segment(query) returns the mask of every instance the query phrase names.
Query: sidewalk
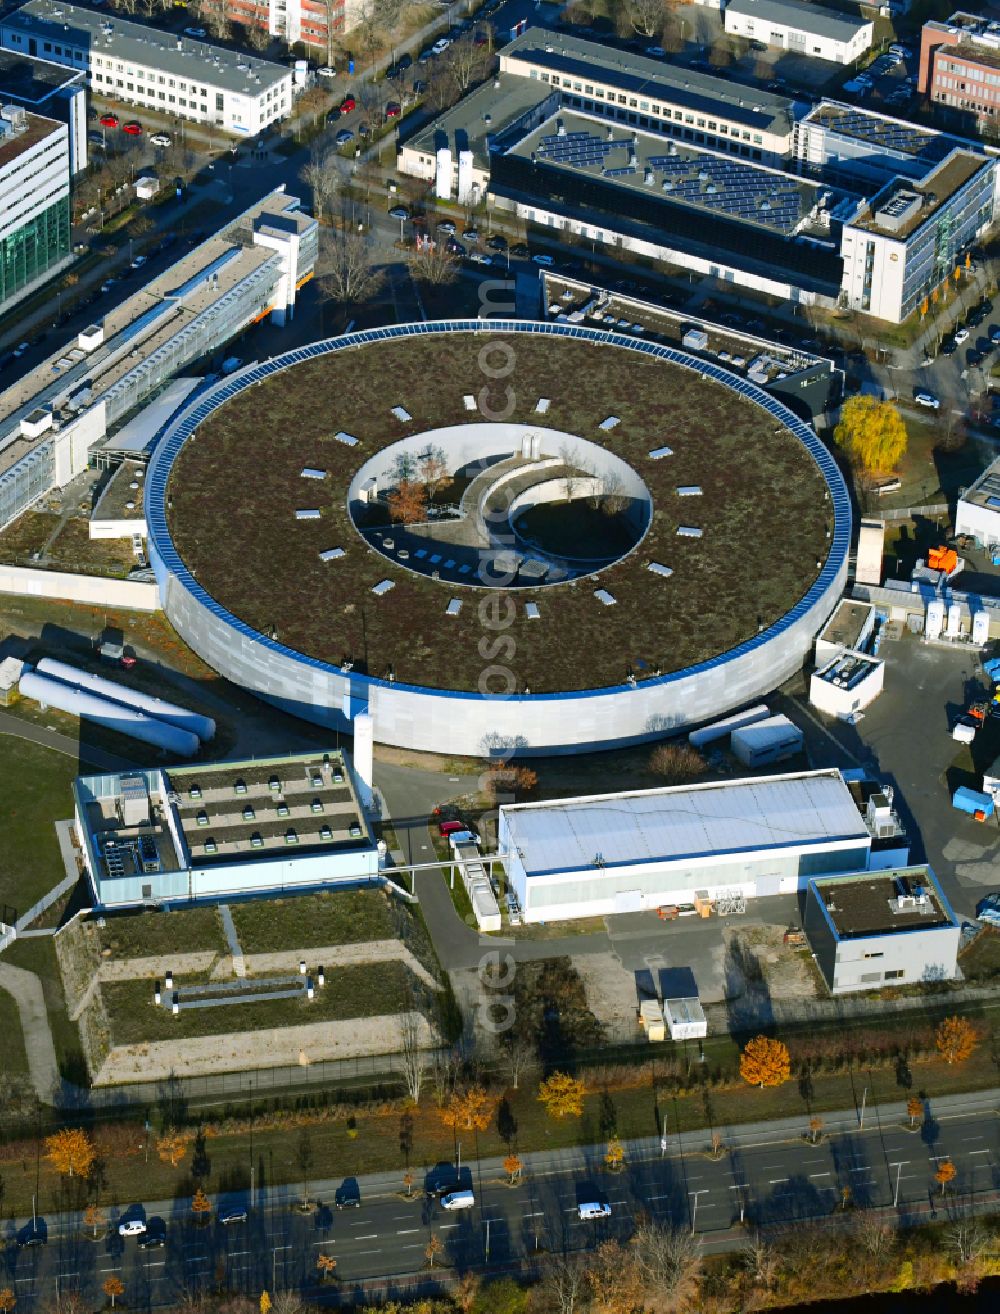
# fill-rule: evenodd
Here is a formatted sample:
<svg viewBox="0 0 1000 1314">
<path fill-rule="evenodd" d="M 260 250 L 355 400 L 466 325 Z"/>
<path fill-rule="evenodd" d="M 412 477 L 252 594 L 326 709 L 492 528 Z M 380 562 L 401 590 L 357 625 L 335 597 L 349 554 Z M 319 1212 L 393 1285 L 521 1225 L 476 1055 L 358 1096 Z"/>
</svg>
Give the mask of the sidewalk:
<svg viewBox="0 0 1000 1314">
<path fill-rule="evenodd" d="M 559 1150 L 521 1153 L 523 1180 L 599 1170 L 604 1162 L 606 1142 Z M 806 1125 L 803 1114 L 787 1118 L 720 1128 L 726 1152 L 758 1146 L 801 1142 Z M 699 1129 L 679 1134 L 667 1131 L 665 1139 L 651 1137 L 624 1142 L 626 1162 L 631 1164 L 664 1158 L 675 1160 L 707 1151 L 710 1137 L 707 1130 Z M 1000 1087 L 986 1091 L 942 1097 L 934 1103 L 930 1114 L 936 1122 L 977 1113 L 994 1116 L 1000 1103 Z M 394 1170 L 357 1178 L 363 1199 L 390 1197 L 403 1193 L 402 1173 Z M 276 1208 L 289 1207 L 302 1197 L 296 1182 L 258 1189 L 254 1204 Z M 868 1107 L 866 1121 L 871 1133 L 892 1122 L 901 1122 L 907 1117 L 906 1100 Z M 823 1136 L 862 1130 L 859 1111 L 848 1109 L 823 1114 Z M 185 1198 L 144 1202 L 147 1215 L 169 1218 L 188 1217 L 191 1202 Z M 49 1235 L 67 1233 L 82 1226 L 83 1210 L 68 1211 L 49 1221 Z M 476 1173 L 483 1179 L 504 1180 L 507 1175 L 500 1156 L 476 1160 Z M 314 1182 L 311 1193 L 325 1202 L 331 1201 L 342 1179 L 330 1178 Z M 422 1194 L 421 1175 L 414 1171 L 413 1195 Z M 31 1221 L 26 1217 L 13 1220 L 14 1229 Z M 227 1199 L 231 1204 L 232 1192 L 226 1192 Z M 730 1234 L 732 1228 L 719 1230 Z M 911 1204 L 908 1212 L 917 1212 Z"/>
</svg>

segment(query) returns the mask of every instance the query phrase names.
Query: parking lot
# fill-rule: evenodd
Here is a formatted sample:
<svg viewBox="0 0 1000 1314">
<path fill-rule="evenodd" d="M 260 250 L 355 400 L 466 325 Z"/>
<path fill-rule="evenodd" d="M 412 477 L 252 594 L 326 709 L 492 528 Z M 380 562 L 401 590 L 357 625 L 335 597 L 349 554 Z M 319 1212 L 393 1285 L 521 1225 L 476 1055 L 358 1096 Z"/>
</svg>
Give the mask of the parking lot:
<svg viewBox="0 0 1000 1314">
<path fill-rule="evenodd" d="M 895 789 L 895 805 L 910 832 L 912 860 L 930 862 L 959 917 L 970 918 L 985 893 L 999 887 L 1000 830 L 995 820 L 980 824 L 951 806 L 951 794 L 960 784 L 980 788 L 982 772 L 1000 753 L 1000 718 L 989 719 L 970 749 L 952 740 L 951 728 L 969 703 L 990 692 L 975 649 L 930 645 L 908 634 L 897 640 L 883 640 L 879 654 L 886 659 L 885 689 L 855 728 L 823 721 L 830 734 L 853 756 Z M 815 765 L 835 764 L 836 753 L 829 743 L 825 754 L 822 742 L 813 744 Z M 802 715 L 822 721 L 814 711 Z"/>
</svg>

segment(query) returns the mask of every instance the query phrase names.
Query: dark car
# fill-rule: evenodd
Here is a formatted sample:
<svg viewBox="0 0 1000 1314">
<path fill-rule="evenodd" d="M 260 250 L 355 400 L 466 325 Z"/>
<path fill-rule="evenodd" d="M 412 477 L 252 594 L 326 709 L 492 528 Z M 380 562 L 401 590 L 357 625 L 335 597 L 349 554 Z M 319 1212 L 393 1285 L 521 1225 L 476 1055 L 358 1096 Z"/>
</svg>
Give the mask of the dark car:
<svg viewBox="0 0 1000 1314">
<path fill-rule="evenodd" d="M 26 1224 L 16 1233 L 15 1241 L 17 1248 L 32 1248 L 47 1244 L 47 1226 L 42 1219 L 35 1219 L 34 1221 Z"/>
<path fill-rule="evenodd" d="M 401 113 L 401 106 L 399 102 L 388 102 L 386 106 L 385 113 L 387 118 L 393 118 L 400 117 Z"/>
<path fill-rule="evenodd" d="M 966 352 L 966 362 L 968 367 L 975 367 L 981 365 L 984 358 L 981 352 L 975 349 L 971 349 Z"/>
<path fill-rule="evenodd" d="M 335 107 L 328 112 L 326 120 L 327 124 L 333 124 L 341 118 L 341 111 L 339 107 Z"/>
<path fill-rule="evenodd" d="M 146 1233 L 137 1239 L 137 1246 L 142 1249 L 157 1249 L 165 1247 L 167 1236 L 167 1225 L 164 1219 L 160 1217 L 154 1217 L 147 1220 Z"/>
<path fill-rule="evenodd" d="M 948 356 L 953 355 L 957 349 L 957 345 L 953 339 L 949 338 L 942 342 L 940 350 L 940 354 Z"/>
<path fill-rule="evenodd" d="M 486 245 L 491 249 L 495 251 L 503 251 L 507 249 L 508 243 L 506 238 L 500 234 L 496 234 L 487 240 Z"/>
<path fill-rule="evenodd" d="M 356 1178 L 345 1178 L 335 1193 L 335 1205 L 337 1209 L 354 1208 L 359 1208 L 361 1204 L 361 1197 L 359 1185 Z"/>
<path fill-rule="evenodd" d="M 524 243 L 518 243 L 510 248 L 511 254 L 512 255 L 519 258 L 526 258 L 529 254 L 529 247 Z"/>
</svg>

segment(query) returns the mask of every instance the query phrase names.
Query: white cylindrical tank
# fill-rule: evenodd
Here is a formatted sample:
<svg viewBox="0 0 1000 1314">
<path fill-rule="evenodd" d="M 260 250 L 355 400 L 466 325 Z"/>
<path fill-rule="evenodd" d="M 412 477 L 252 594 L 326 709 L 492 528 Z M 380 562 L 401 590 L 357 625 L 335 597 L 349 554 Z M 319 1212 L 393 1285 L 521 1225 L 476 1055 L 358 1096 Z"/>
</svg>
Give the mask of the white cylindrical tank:
<svg viewBox="0 0 1000 1314">
<path fill-rule="evenodd" d="M 297 59 L 294 64 L 293 75 L 293 81 L 296 86 L 305 86 L 308 79 L 308 61 L 304 59 Z"/>
<path fill-rule="evenodd" d="M 54 707 L 153 745 L 185 757 L 192 756 L 198 752 L 201 743 L 195 734 L 98 695 L 88 690 L 31 670 L 22 676 L 19 685 L 21 694 L 44 705 Z"/>
<path fill-rule="evenodd" d="M 934 640 L 939 639 L 944 623 L 944 603 L 939 599 L 934 599 L 927 606 L 925 632 L 927 639 Z"/>
<path fill-rule="evenodd" d="M 974 613 L 972 621 L 972 642 L 977 646 L 985 646 L 989 639 L 990 614 L 985 610 L 980 610 Z"/>
<path fill-rule="evenodd" d="M 961 630 L 962 608 L 960 604 L 956 603 L 951 603 L 948 608 L 947 615 L 946 637 L 951 638 L 955 638 L 959 637 Z"/>
<path fill-rule="evenodd" d="M 446 146 L 437 150 L 436 159 L 436 171 L 435 194 L 438 199 L 450 199 L 452 194 L 452 153 Z"/>
<path fill-rule="evenodd" d="M 204 741 L 211 739 L 215 732 L 215 723 L 211 718 L 135 690 L 116 682 L 55 659 L 44 658 L 36 664 L 39 672 L 83 689 L 87 689 L 127 707 L 135 708 L 169 724 L 187 731 Z"/>
</svg>

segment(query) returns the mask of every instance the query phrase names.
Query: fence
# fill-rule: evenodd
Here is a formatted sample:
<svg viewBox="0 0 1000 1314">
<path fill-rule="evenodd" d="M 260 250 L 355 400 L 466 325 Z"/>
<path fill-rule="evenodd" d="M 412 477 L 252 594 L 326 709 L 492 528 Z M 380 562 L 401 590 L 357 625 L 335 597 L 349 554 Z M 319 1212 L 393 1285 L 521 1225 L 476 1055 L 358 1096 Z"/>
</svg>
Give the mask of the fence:
<svg viewBox="0 0 1000 1314">
<path fill-rule="evenodd" d="M 893 521 L 910 519 L 919 516 L 933 518 L 942 515 L 948 515 L 950 510 L 947 503 L 936 503 L 903 508 L 881 509 L 873 512 L 874 516 L 885 521 Z"/>
</svg>

